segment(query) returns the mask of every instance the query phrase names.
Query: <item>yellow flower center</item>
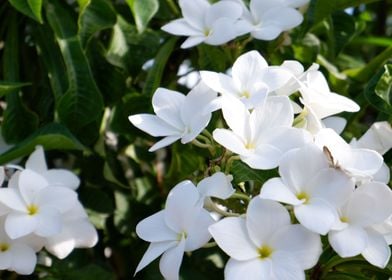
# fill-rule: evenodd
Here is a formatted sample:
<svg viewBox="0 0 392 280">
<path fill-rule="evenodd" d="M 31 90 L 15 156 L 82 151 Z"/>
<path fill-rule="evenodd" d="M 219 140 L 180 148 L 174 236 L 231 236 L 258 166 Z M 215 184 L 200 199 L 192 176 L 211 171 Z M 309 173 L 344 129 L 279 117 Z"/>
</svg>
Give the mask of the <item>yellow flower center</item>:
<svg viewBox="0 0 392 280">
<path fill-rule="evenodd" d="M 248 142 L 247 144 L 246 142 L 245 148 L 249 150 L 254 150 L 256 146 L 253 142 Z"/>
<path fill-rule="evenodd" d="M 344 223 L 348 223 L 349 221 L 348 217 L 344 216 L 342 216 L 341 218 L 340 216 L 340 221 Z"/>
<path fill-rule="evenodd" d="M 27 207 L 28 215 L 32 216 L 36 214 L 37 214 L 39 209 L 37 205 L 33 204 L 32 204 Z"/>
<path fill-rule="evenodd" d="M 240 97 L 244 97 L 248 99 L 249 97 L 250 99 L 250 95 L 251 96 L 249 91 L 246 90 L 242 92 L 240 96 Z"/>
<path fill-rule="evenodd" d="M 6 252 L 9 248 L 10 247 L 9 244 L 5 243 L 0 243 L 0 252 Z"/>
<path fill-rule="evenodd" d="M 259 258 L 262 259 L 263 259 L 267 258 L 271 256 L 273 252 L 273 249 L 270 247 L 266 245 L 259 247 L 258 250 Z"/>
<path fill-rule="evenodd" d="M 301 192 L 296 195 L 299 200 L 304 200 L 304 204 L 307 204 L 308 203 L 310 198 L 308 194 L 305 192 Z"/>
<path fill-rule="evenodd" d="M 211 36 L 212 30 L 208 28 L 206 28 L 203 33 L 204 33 L 204 34 L 207 38 L 210 34 Z"/>
<path fill-rule="evenodd" d="M 182 232 L 178 234 L 177 237 L 177 241 L 181 241 L 182 239 L 186 239 L 187 237 L 187 233 L 186 232 Z"/>
</svg>

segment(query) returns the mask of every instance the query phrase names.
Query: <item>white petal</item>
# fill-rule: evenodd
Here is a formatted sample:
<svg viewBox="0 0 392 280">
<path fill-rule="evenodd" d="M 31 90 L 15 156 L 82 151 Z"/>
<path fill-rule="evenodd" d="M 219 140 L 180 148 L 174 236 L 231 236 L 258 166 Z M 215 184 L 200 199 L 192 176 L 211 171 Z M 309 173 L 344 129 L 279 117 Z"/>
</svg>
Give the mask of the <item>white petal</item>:
<svg viewBox="0 0 392 280">
<path fill-rule="evenodd" d="M 292 74 L 288 71 L 280 67 L 276 67 L 272 66 L 273 67 L 270 67 L 264 71 L 263 70 L 262 78 L 264 82 L 268 85 L 269 91 L 270 92 L 274 91 L 280 88 L 284 85 L 292 78 Z"/>
<path fill-rule="evenodd" d="M 247 155 L 241 156 L 241 160 L 247 164 L 254 169 L 272 169 L 278 166 L 283 153 L 282 151 L 274 146 L 267 144 L 258 144 L 256 150 L 251 153 L 253 151 L 249 151 Z"/>
<path fill-rule="evenodd" d="M 8 207 L 10 209 L 22 212 L 26 212 L 26 205 L 16 188 L 0 188 L 0 201 L 4 207 L 4 208 Z M 1 212 L 7 212 L 7 210 L 3 208 Z"/>
<path fill-rule="evenodd" d="M 250 9 L 253 15 L 260 15 L 266 11 L 280 5 L 283 2 L 281 1 L 273 0 L 275 1 L 267 0 L 251 0 L 250 3 Z"/>
<path fill-rule="evenodd" d="M 28 169 L 25 169 L 20 173 L 19 178 L 19 189 L 22 196 L 25 202 L 30 203 L 32 202 L 39 191 L 47 187 L 48 183 L 46 179 L 41 175 L 40 174 L 35 172 Z"/>
<path fill-rule="evenodd" d="M 302 201 L 298 199 L 293 191 L 296 191 L 292 189 L 291 189 L 282 182 L 281 178 L 272 178 L 267 181 L 262 187 L 260 191 L 260 197 L 265 199 L 269 199 L 289 204 L 294 205 L 298 205 L 302 204 Z"/>
<path fill-rule="evenodd" d="M 200 28 L 204 26 L 204 18 L 207 11 L 210 7 L 211 6 L 208 1 L 204 0 L 196 0 L 190 1 L 184 0 L 180 0 L 179 3 L 183 15 L 187 22 L 193 26 L 193 27 Z"/>
<path fill-rule="evenodd" d="M 27 160 L 25 165 L 26 169 L 29 169 L 38 173 L 46 172 L 47 168 L 44 151 L 42 146 L 38 146 L 34 149 L 36 150 L 31 154 Z"/>
<path fill-rule="evenodd" d="M 195 185 L 191 181 L 186 180 L 176 185 L 170 192 L 168 196 L 166 201 L 166 205 L 164 213 L 164 218 L 166 223 L 169 228 L 178 233 L 187 232 L 189 228 L 193 226 L 194 220 L 198 215 L 201 209 L 197 203 L 200 198 L 200 196 Z"/>
<path fill-rule="evenodd" d="M 160 28 L 166 32 L 176 35 L 185 36 L 193 36 L 202 35 L 201 30 L 198 29 L 189 24 L 185 19 L 181 18 L 170 22 Z"/>
<path fill-rule="evenodd" d="M 290 216 L 287 210 L 280 204 L 272 200 L 262 199 L 255 197 L 250 202 L 247 210 L 246 223 L 249 235 L 255 245 L 259 247 L 266 243 L 269 238 L 278 230 L 282 227 L 286 226 L 290 224 Z"/>
<path fill-rule="evenodd" d="M 135 275 L 137 273 L 144 268 L 163 253 L 164 252 L 171 248 L 172 248 L 177 245 L 177 241 L 167 241 L 163 242 L 154 242 L 150 244 L 139 263 L 135 271 Z"/>
<path fill-rule="evenodd" d="M 371 149 L 376 151 L 382 155 L 392 148 L 392 129 L 391 124 L 385 121 L 379 122 L 374 123 L 366 133 L 358 140 L 357 145 L 358 148 L 366 148 Z"/>
<path fill-rule="evenodd" d="M 339 231 L 331 231 L 328 235 L 328 239 L 330 244 L 335 251 L 340 256 L 344 258 L 347 257 L 352 257 L 362 253 L 367 246 L 368 242 L 368 234 L 362 227 L 349 226 L 343 230 Z"/>
<path fill-rule="evenodd" d="M 381 155 L 373 150 L 365 149 L 352 149 L 351 151 L 350 158 L 342 162 L 343 167 L 349 172 L 354 175 L 363 176 L 370 176 L 376 173 L 381 167 L 383 163 L 383 159 Z"/>
<path fill-rule="evenodd" d="M 320 199 L 314 198 L 309 201 L 308 204 L 299 205 L 294 207 L 294 212 L 296 217 L 301 224 L 305 227 L 311 231 L 324 235 L 329 231 L 334 224 L 337 218 L 338 218 L 336 210 L 329 204 L 325 201 Z"/>
<path fill-rule="evenodd" d="M 180 135 L 176 135 L 174 136 L 169 136 L 165 137 L 159 141 L 154 144 L 154 145 L 150 147 L 149 152 L 153 152 L 157 150 L 167 146 L 171 144 L 180 139 L 181 136 Z"/>
<path fill-rule="evenodd" d="M 230 258 L 225 267 L 224 274 L 226 280 L 233 280 L 244 279 L 245 275 L 247 280 L 271 279 L 272 279 L 271 268 L 271 261 L 267 259 L 263 260 L 256 258 L 250 260 L 244 261 L 240 261 Z"/>
<path fill-rule="evenodd" d="M 347 123 L 347 120 L 341 117 L 329 117 L 322 120 L 322 121 L 325 127 L 333 129 L 336 133 L 341 134 L 343 131 Z"/>
<path fill-rule="evenodd" d="M 179 129 L 169 124 L 160 118 L 154 115 L 150 114 L 136 114 L 138 115 L 133 115 L 129 116 L 129 121 L 135 126 L 141 130 L 155 137 L 180 134 L 179 133 Z"/>
<path fill-rule="evenodd" d="M 184 125 L 181 119 L 180 114 L 181 108 L 185 100 L 185 96 L 177 91 L 170 90 L 163 88 L 158 88 L 154 93 L 152 100 L 152 104 L 155 112 L 158 117 L 170 125 L 176 128 L 181 130 Z"/>
<path fill-rule="evenodd" d="M 63 220 L 62 222 L 61 214 L 55 208 L 51 207 L 41 207 L 39 210 L 38 214 L 36 214 L 37 220 L 37 226 L 34 232 L 36 234 L 39 236 L 46 237 L 53 236 L 56 234 L 60 233 L 63 225 Z"/>
<path fill-rule="evenodd" d="M 11 250 L 6 250 L 8 251 L 1 252 L 0 255 L 0 269 L 3 270 L 9 269 L 11 267 L 12 259 L 13 257 L 11 252 L 9 251 Z"/>
<path fill-rule="evenodd" d="M 269 96 L 266 100 L 265 105 L 261 107 L 257 107 L 252 115 L 252 118 L 255 117 L 255 122 L 257 125 L 256 127 L 257 131 L 262 131 L 268 128 L 274 128 L 278 126 L 282 126 L 291 127 L 294 119 L 293 114 L 293 110 L 288 97 L 286 96 Z"/>
<path fill-rule="evenodd" d="M 214 140 L 227 149 L 237 154 L 247 154 L 248 152 L 245 147 L 243 140 L 237 135 L 233 132 L 229 130 L 225 129 L 215 129 L 213 132 L 213 136 Z"/>
<path fill-rule="evenodd" d="M 23 244 L 13 244 L 12 247 L 12 254 L 13 256 L 11 268 L 14 271 L 19 274 L 26 275 L 33 273 L 35 266 L 37 262 L 37 258 L 35 253 L 34 250 L 27 246 Z"/>
<path fill-rule="evenodd" d="M 260 40 L 264 40 L 268 41 L 276 39 L 280 34 L 283 30 L 279 27 L 277 26 L 269 25 L 264 27 L 258 28 L 256 29 L 251 32 L 251 36 L 255 38 Z"/>
<path fill-rule="evenodd" d="M 193 224 L 187 232 L 186 242 L 185 247 L 185 251 L 193 251 L 205 245 L 211 238 L 208 228 L 210 225 L 214 224 L 214 220 L 209 213 L 209 212 L 204 209 L 201 209 Z"/>
<path fill-rule="evenodd" d="M 181 48 L 185 49 L 186 48 L 190 48 L 199 44 L 205 41 L 206 37 L 204 35 L 202 36 L 196 36 L 187 38 L 183 43 L 182 42 Z"/>
<path fill-rule="evenodd" d="M 79 187 L 80 183 L 80 181 L 78 177 L 72 172 L 68 170 L 62 169 L 50 169 L 42 174 L 48 182 L 49 185 L 54 186 L 58 186 L 67 187 L 73 190 L 75 190 Z"/>
<path fill-rule="evenodd" d="M 245 139 L 249 139 L 251 135 L 249 124 L 249 119 L 250 115 L 249 112 L 243 103 L 239 100 L 235 98 L 230 98 L 228 97 L 223 99 L 222 108 L 223 116 L 227 124 L 234 133 L 241 137 Z"/>
<path fill-rule="evenodd" d="M 322 245 L 321 240 L 319 235 L 312 232 L 308 230 L 299 224 L 289 225 L 285 227 L 282 227 L 274 233 L 270 241 L 273 248 L 278 251 L 283 251 L 290 252 L 290 254 L 294 255 L 296 259 L 303 269 L 308 269 L 312 267 L 317 263 L 320 256 L 322 252 Z"/>
<path fill-rule="evenodd" d="M 27 214 L 23 213 L 10 212 L 12 213 L 8 214 L 5 223 L 5 230 L 11 239 L 15 239 L 29 234 L 35 231 L 38 225 L 38 222 L 36 216 L 31 216 Z"/>
<path fill-rule="evenodd" d="M 215 4 L 211 5 L 207 12 L 205 16 L 205 22 L 206 26 L 210 26 L 216 21 L 222 18 L 228 18 L 234 20 L 238 19 L 241 15 L 242 14 L 242 10 L 240 5 L 232 1 L 223 1 L 221 2 L 216 2 Z"/>
<path fill-rule="evenodd" d="M 362 251 L 362 255 L 367 261 L 373 265 L 383 269 L 388 263 L 391 256 L 391 250 L 383 236 L 374 230 L 368 229 L 367 232 L 368 236 L 368 240 L 367 247 Z"/>
<path fill-rule="evenodd" d="M 381 182 L 387 184 L 390 180 L 390 170 L 386 163 L 383 163 L 383 164 L 379 170 L 373 175 L 373 180 L 376 181 Z"/>
<path fill-rule="evenodd" d="M 197 188 L 202 197 L 206 197 L 208 196 L 222 199 L 226 199 L 230 197 L 235 191 L 231 183 L 232 176 L 228 176 L 221 172 L 217 172 L 211 176 L 205 178 L 198 183 Z"/>
<path fill-rule="evenodd" d="M 183 257 L 185 246 L 185 241 L 183 238 L 178 244 L 178 245 L 166 251 L 162 256 L 159 264 L 160 270 L 165 279 L 176 280 L 180 279 L 179 278 L 179 272 Z"/>
<path fill-rule="evenodd" d="M 262 27 L 264 22 L 268 26 L 276 26 L 282 29 L 282 31 L 286 31 L 295 27 L 301 24 L 303 20 L 303 17 L 301 13 L 295 9 L 287 7 L 276 7 L 266 11 L 262 16 Z"/>
<path fill-rule="evenodd" d="M 64 213 L 69 210 L 76 206 L 78 200 L 76 192 L 70 189 L 62 187 L 51 187 L 43 189 L 38 193 L 36 198 L 33 202 L 38 204 L 38 206 L 46 206 L 51 207 L 58 210 L 60 213 Z"/>
<path fill-rule="evenodd" d="M 164 217 L 164 211 L 166 210 L 162 210 L 144 219 L 137 224 L 136 228 L 136 232 L 139 237 L 144 240 L 150 242 L 154 242 L 171 241 L 177 239 L 177 234 L 166 225 Z"/>
<path fill-rule="evenodd" d="M 221 18 L 217 20 L 216 20 L 211 27 L 211 33 L 206 37 L 205 41 L 207 44 L 214 45 L 220 45 L 232 40 L 237 36 L 236 20 L 228 18 Z"/>
<path fill-rule="evenodd" d="M 209 227 L 209 231 L 220 248 L 228 255 L 236 260 L 241 261 L 247 261 L 258 257 L 257 247 L 253 243 L 249 237 L 246 227 L 245 219 L 241 218 L 233 217 L 229 217 L 222 220 Z"/>
<path fill-rule="evenodd" d="M 296 257 L 296 255 L 289 253 L 281 251 L 274 252 L 271 257 L 272 259 L 272 268 L 273 274 L 275 278 L 273 279 L 301 280 L 305 280 L 305 274 L 301 264 Z"/>
</svg>

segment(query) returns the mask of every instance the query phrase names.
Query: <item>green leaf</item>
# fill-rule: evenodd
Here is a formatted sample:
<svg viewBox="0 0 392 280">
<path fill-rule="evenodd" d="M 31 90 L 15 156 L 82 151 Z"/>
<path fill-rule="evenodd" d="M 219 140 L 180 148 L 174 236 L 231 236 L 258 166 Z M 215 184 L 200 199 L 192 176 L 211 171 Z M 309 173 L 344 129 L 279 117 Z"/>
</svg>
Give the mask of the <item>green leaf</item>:
<svg viewBox="0 0 392 280">
<path fill-rule="evenodd" d="M 67 128 L 61 125 L 56 123 L 52 123 L 45 126 L 39 129 L 27 138 L 21 142 L 20 142 L 2 154 L 0 156 L 0 164 L 4 164 L 21 157 L 26 156 L 32 153 L 37 145 L 42 145 L 45 150 L 50 150 L 54 149 L 67 150 L 67 149 L 74 150 L 83 150 L 84 148 L 82 144 L 71 134 Z"/>
<path fill-rule="evenodd" d="M 43 1 L 41 0 L 22 0 L 24 1 L 18 0 L 9 0 L 12 6 L 20 12 L 39 22 L 39 23 L 43 23 L 42 16 L 41 14 Z"/>
<path fill-rule="evenodd" d="M 145 30 L 149 22 L 157 12 L 159 8 L 159 4 L 158 0 L 126 0 L 127 3 L 131 9 L 132 13 L 134 17 L 138 32 L 141 33 Z"/>
<path fill-rule="evenodd" d="M 167 62 L 173 51 L 176 43 L 178 39 L 173 37 L 166 42 L 160 49 L 154 61 L 154 65 L 152 67 L 149 71 L 144 88 L 143 89 L 143 94 L 151 96 L 156 89 L 160 86 L 162 78 Z"/>
<path fill-rule="evenodd" d="M 331 43 L 330 52 L 333 52 L 333 56 L 336 57 L 351 40 L 355 34 L 356 28 L 355 22 L 352 16 L 342 11 L 337 11 L 332 16 L 332 23 L 333 35 L 330 39 Z"/>
<path fill-rule="evenodd" d="M 209 70 L 218 72 L 222 72 L 226 71 L 226 66 L 227 56 L 224 51 L 223 51 L 215 46 L 211 46 L 204 44 L 197 46 L 198 51 L 199 55 L 198 59 L 199 69 L 204 70 Z"/>
<path fill-rule="evenodd" d="M 367 99 L 373 106 L 379 110 L 384 112 L 392 116 L 391 95 L 391 70 L 392 64 L 387 64 L 384 68 L 379 71 L 370 81 L 368 85 L 365 90 L 365 95 Z"/>
<path fill-rule="evenodd" d="M 2 97 L 8 94 L 17 92 L 23 87 L 31 85 L 30 83 L 18 83 L 14 82 L 0 81 L 0 97 Z"/>
<path fill-rule="evenodd" d="M 248 181 L 256 181 L 262 183 L 263 183 L 267 180 L 275 175 L 275 174 L 276 173 L 257 170 L 251 168 L 246 164 L 241 161 L 238 160 L 233 162 L 231 169 L 231 173 L 233 176 L 235 185 L 236 184 Z"/>
<path fill-rule="evenodd" d="M 103 111 L 103 99 L 94 79 L 87 59 L 78 36 L 73 34 L 74 30 L 73 26 L 66 26 L 61 17 L 67 12 L 56 1 L 54 5 L 50 5 L 47 11 L 48 20 L 55 32 L 65 64 L 67 70 L 68 88 L 65 94 L 60 97 L 57 103 L 57 110 L 60 121 L 66 125 L 83 143 L 90 144 L 94 142 L 98 136 L 100 122 Z"/>
<path fill-rule="evenodd" d="M 81 10 L 79 16 L 78 23 L 79 29 L 78 33 L 83 47 L 85 48 L 90 38 L 96 33 L 102 30 L 112 27 L 116 22 L 116 13 L 110 1 L 104 0 L 89 0 L 81 6 Z"/>
</svg>

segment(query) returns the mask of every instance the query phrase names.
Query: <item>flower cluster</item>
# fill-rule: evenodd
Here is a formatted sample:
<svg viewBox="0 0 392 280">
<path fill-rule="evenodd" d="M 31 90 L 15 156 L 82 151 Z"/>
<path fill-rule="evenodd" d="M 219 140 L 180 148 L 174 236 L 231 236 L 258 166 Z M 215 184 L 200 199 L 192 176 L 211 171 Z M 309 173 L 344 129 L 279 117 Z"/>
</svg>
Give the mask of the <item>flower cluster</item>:
<svg viewBox="0 0 392 280">
<path fill-rule="evenodd" d="M 80 182 L 77 176 L 68 170 L 60 169 L 47 169 L 43 148 L 38 146 L 28 159 L 24 167 L 12 165 L 8 166 L 17 170 L 7 179 L 5 168 L 1 167 L 1 183 L 8 185 L 0 189 L 0 269 L 14 271 L 20 274 L 30 274 L 34 271 L 37 261 L 36 253 L 44 248 L 53 255 L 61 259 L 65 258 L 76 248 L 86 248 L 93 247 L 98 241 L 97 233 L 94 227 L 89 221 L 86 213 L 77 196 L 76 190 Z"/>
<path fill-rule="evenodd" d="M 250 33 L 253 38 L 264 40 L 275 40 L 282 32 L 287 31 L 301 24 L 303 20 L 303 16 L 297 9 L 307 4 L 310 0 L 250 0 L 249 7 L 245 4 L 243 0 L 222 0 L 211 4 L 206 0 L 179 0 L 179 4 L 182 12 L 183 18 L 177 19 L 163 26 L 162 29 L 167 32 L 176 35 L 189 37 L 181 46 L 183 48 L 190 48 L 203 42 L 212 45 L 221 45 L 239 36 Z"/>
<path fill-rule="evenodd" d="M 333 115 L 343 112 L 356 112 L 360 107 L 350 99 L 331 91 L 323 74 L 315 63 L 307 71 L 298 61 L 285 61 L 281 66 L 270 66 L 257 51 L 249 51 L 236 60 L 229 74 L 201 71 L 201 81 L 186 97 L 180 93 L 159 88 L 153 96 L 153 106 L 156 114 L 141 114 L 130 116 L 130 121 L 140 129 L 154 136 L 165 136 L 151 150 L 167 146 L 180 138 L 183 144 L 190 142 L 202 148 L 209 148 L 212 156 L 224 148 L 219 161 L 226 173 L 217 172 L 202 180 L 196 188 L 189 180 L 179 183 L 169 194 L 165 209 L 139 223 L 136 230 L 139 237 L 152 243 L 138 266 L 137 272 L 163 253 L 159 268 L 166 279 L 178 279 L 180 265 L 184 251 L 192 251 L 204 246 L 212 236 L 216 243 L 230 258 L 225 267 L 225 279 L 241 279 L 246 272 L 248 279 L 305 279 L 305 270 L 314 267 L 323 251 L 320 236 L 326 236 L 332 249 L 342 258 L 361 255 L 373 266 L 384 268 L 392 255 L 389 246 L 392 242 L 392 192 L 389 187 L 390 171 L 384 162 L 382 155 L 392 147 L 392 127 L 386 122 L 375 123 L 360 139 L 354 139 L 348 144 L 340 134 L 346 123 L 344 119 Z M 235 192 L 230 183 L 230 168 L 233 160 L 240 160 L 252 169 L 269 170 L 277 168 L 279 176 L 268 180 L 261 186 L 259 195 L 253 197 L 240 188 Z M 220 204 L 219 200 L 207 198 L 212 197 L 238 199 L 247 207 L 246 213 L 236 213 Z M 217 128 L 211 133 L 205 130 L 216 110 L 221 111 L 226 128 Z M 233 5 L 232 1 L 222 1 L 205 8 L 215 9 L 221 5 Z M 187 1 L 181 1 L 186 17 Z M 257 1 L 251 1 L 251 7 L 255 9 Z"/>
</svg>

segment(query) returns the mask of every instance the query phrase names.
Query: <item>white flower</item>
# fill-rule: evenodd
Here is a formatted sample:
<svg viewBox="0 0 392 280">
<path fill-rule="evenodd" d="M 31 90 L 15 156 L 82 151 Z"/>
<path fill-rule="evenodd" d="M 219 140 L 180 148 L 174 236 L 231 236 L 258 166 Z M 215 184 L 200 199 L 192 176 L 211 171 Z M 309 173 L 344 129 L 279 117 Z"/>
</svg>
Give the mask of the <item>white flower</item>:
<svg viewBox="0 0 392 280">
<path fill-rule="evenodd" d="M 349 199 L 339 210 L 339 219 L 328 235 L 329 242 L 334 250 L 342 257 L 351 257 L 360 254 L 369 262 L 377 267 L 384 268 L 388 263 L 391 253 L 389 246 L 382 234 L 370 227 L 385 221 L 392 213 L 392 192 L 388 186 L 382 183 L 373 182 L 362 185 L 356 189 Z"/>
<path fill-rule="evenodd" d="M 214 197 L 222 199 L 228 199 L 235 191 L 231 183 L 233 177 L 230 175 L 226 175 L 221 172 L 217 172 L 211 176 L 207 177 L 200 181 L 197 185 L 197 189 L 201 198 L 210 197 Z"/>
<path fill-rule="evenodd" d="M 385 121 L 381 122 L 377 122 L 373 123 L 371 127 L 367 131 L 359 140 L 353 139 L 350 145 L 356 148 L 364 148 L 371 149 L 376 151 L 382 155 L 389 151 L 392 147 L 392 129 L 391 124 Z"/>
<path fill-rule="evenodd" d="M 249 6 L 249 11 L 243 3 L 244 12 L 242 17 L 251 27 L 251 36 L 257 39 L 264 40 L 275 40 L 283 31 L 287 31 L 301 24 L 303 20 L 303 15 L 294 8 L 306 1 L 296 1 L 274 0 L 251 0 Z"/>
<path fill-rule="evenodd" d="M 153 145 L 148 151 L 154 151 L 166 146 L 180 139 L 183 144 L 187 143 L 195 139 L 200 132 L 207 126 L 211 118 L 211 112 L 206 109 L 212 101 L 216 98 L 216 93 L 200 82 L 195 88 L 191 90 L 187 96 L 175 91 L 169 90 L 162 88 L 158 88 L 154 94 L 152 100 L 153 109 L 156 115 L 148 114 L 140 114 L 129 116 L 130 122 L 138 128 L 155 137 L 165 136 L 164 138 Z"/>
<path fill-rule="evenodd" d="M 183 181 L 175 186 L 170 192 L 166 202 L 166 208 L 139 222 L 136 228 L 136 232 L 140 238 L 151 243 L 136 269 L 136 273 L 142 269 L 159 256 L 163 254 L 160 260 L 160 270 L 162 274 L 166 279 L 175 280 L 179 278 L 179 271 L 184 252 L 196 250 L 206 244 L 211 237 L 207 229 L 214 221 L 206 210 L 200 207 L 200 196 L 195 186 L 189 181 Z"/>
<path fill-rule="evenodd" d="M 28 169 L 26 169 L 15 175 L 18 177 L 18 185 L 0 189 L 0 203 L 9 208 L 9 212 L 6 217 L 5 224 L 5 229 L 8 235 L 13 239 L 21 237 L 33 233 L 39 236 L 46 237 L 57 234 L 61 231 L 62 223 L 61 214 L 71 209 L 77 202 L 77 194 L 71 189 L 63 187 L 54 186 L 50 186 L 47 180 L 42 176 Z"/>
<path fill-rule="evenodd" d="M 247 280 L 266 279 L 277 279 L 294 280 L 305 279 L 305 275 L 304 270 L 311 268 L 316 264 L 322 251 L 320 238 L 319 235 L 312 233 L 300 225 L 291 225 L 288 211 L 281 205 L 273 201 L 260 199 L 256 197 L 251 200 L 247 209 L 246 218 L 240 217 L 225 218 L 217 223 L 209 227 L 209 231 L 221 249 L 230 256 L 225 268 L 225 279 L 230 280 L 236 280 L 246 278 Z"/>
<path fill-rule="evenodd" d="M 78 202 L 72 209 L 64 213 L 62 218 L 63 224 L 61 232 L 53 236 L 47 238 L 45 243 L 45 247 L 50 253 L 54 255 L 60 259 L 67 257 L 75 248 L 90 248 L 96 245 L 98 241 L 98 235 L 96 230 L 89 220 L 87 215 L 82 205 Z"/>
<path fill-rule="evenodd" d="M 337 218 L 337 208 L 341 206 L 348 198 L 354 188 L 354 182 L 347 175 L 342 172 L 329 167 L 326 159 L 322 151 L 313 144 L 309 144 L 301 148 L 290 151 L 282 158 L 279 170 L 280 178 L 273 178 L 267 181 L 262 187 L 259 197 L 274 200 L 289 204 L 294 206 L 294 213 L 297 219 L 303 226 L 312 231 L 323 235 L 327 233 L 335 223 Z"/>
<path fill-rule="evenodd" d="M 227 98 L 223 99 L 223 103 L 222 110 L 225 121 L 231 130 L 225 129 L 215 129 L 213 133 L 214 139 L 220 144 L 229 150 L 239 155 L 242 161 L 246 163 L 251 167 L 257 169 L 271 169 L 276 167 L 284 153 L 293 148 L 299 147 L 311 141 L 311 136 L 304 130 L 291 127 L 293 120 L 293 111 L 289 99 L 285 96 L 274 96 L 266 98 L 264 103 L 255 108 L 252 112 L 249 112 L 245 105 L 237 99 L 231 98 Z"/>
<path fill-rule="evenodd" d="M 321 129 L 315 136 L 315 142 L 320 148 L 328 151 L 330 163 L 331 165 L 344 171 L 348 174 L 358 179 L 370 178 L 379 171 L 383 163 L 383 159 L 381 155 L 375 151 L 369 149 L 357 148 L 352 147 L 332 129 Z"/>
<path fill-rule="evenodd" d="M 264 58 L 256 51 L 250 51 L 237 58 L 232 67 L 232 74 L 231 76 L 221 73 L 217 73 L 209 71 L 202 71 L 200 72 L 203 82 L 212 89 L 222 94 L 222 96 L 231 96 L 239 99 L 245 104 L 248 109 L 251 109 L 264 101 L 265 98 L 268 93 L 282 87 L 292 76 L 290 72 L 278 67 L 269 67 Z"/>
<path fill-rule="evenodd" d="M 239 20 L 242 13 L 241 6 L 236 3 L 228 1 L 224 1 L 211 4 L 206 0 L 180 0 L 179 3 L 183 16 L 183 18 L 175 20 L 163 26 L 162 30 L 175 35 L 184 36 L 190 36 L 181 46 L 183 48 L 189 48 L 204 42 L 211 45 L 218 45 L 223 44 L 233 39 L 237 36 L 244 34 L 248 31 Z"/>
<path fill-rule="evenodd" d="M 37 258 L 34 249 L 20 239 L 12 240 L 14 239 L 9 238 L 4 229 L 4 220 L 5 219 L 1 218 L 0 225 L 0 270 L 9 270 L 14 271 L 19 274 L 25 275 L 33 273 L 37 262 Z"/>
</svg>

